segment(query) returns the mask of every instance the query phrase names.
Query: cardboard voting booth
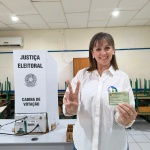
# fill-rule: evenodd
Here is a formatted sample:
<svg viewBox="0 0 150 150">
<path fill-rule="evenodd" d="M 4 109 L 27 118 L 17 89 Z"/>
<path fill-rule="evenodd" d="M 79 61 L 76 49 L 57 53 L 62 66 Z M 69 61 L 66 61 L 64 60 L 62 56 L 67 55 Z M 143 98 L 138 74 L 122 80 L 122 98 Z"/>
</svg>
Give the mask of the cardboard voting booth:
<svg viewBox="0 0 150 150">
<path fill-rule="evenodd" d="M 27 133 L 33 130 L 34 129 L 33 133 L 34 132 L 46 132 L 47 130 L 51 130 L 57 124 L 58 124 L 59 119 L 58 114 L 58 93 L 57 70 L 57 66 L 56 62 L 52 56 L 46 51 L 42 50 L 14 50 L 13 52 L 14 66 L 14 75 L 15 97 L 15 133 Z"/>
</svg>

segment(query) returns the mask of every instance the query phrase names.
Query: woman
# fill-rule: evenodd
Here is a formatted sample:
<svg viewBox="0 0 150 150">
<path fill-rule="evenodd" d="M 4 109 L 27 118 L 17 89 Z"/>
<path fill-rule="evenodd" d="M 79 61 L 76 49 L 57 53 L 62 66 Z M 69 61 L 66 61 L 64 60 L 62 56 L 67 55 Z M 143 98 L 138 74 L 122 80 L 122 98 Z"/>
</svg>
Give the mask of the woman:
<svg viewBox="0 0 150 150">
<path fill-rule="evenodd" d="M 133 93 L 130 84 L 129 79 L 127 74 L 119 70 L 116 60 L 115 53 L 115 46 L 114 41 L 111 35 L 107 33 L 100 32 L 100 33 L 95 34 L 91 40 L 89 47 L 89 55 L 90 67 L 80 70 L 77 74 L 72 80 L 72 82 L 68 81 L 68 88 L 64 96 L 63 103 L 63 111 L 66 116 L 77 115 L 77 120 L 74 128 L 73 135 L 74 143 L 77 150 L 128 150 L 128 146 L 126 133 L 125 128 L 132 126 L 137 115 L 137 114 L 134 108 L 135 103 Z M 129 92 L 130 104 L 124 103 L 120 103 L 117 107 L 109 105 L 109 96 L 108 96 L 110 92 Z"/>
</svg>

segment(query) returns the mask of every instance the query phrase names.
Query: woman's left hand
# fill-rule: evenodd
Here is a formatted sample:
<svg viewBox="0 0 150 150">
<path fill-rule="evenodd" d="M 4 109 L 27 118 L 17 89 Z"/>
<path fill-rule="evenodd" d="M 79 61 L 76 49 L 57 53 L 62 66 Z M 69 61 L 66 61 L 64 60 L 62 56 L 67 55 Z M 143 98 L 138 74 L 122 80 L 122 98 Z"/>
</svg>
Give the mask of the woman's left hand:
<svg viewBox="0 0 150 150">
<path fill-rule="evenodd" d="M 118 121 L 120 124 L 126 126 L 134 120 L 136 119 L 137 115 L 137 113 L 134 107 L 126 103 L 122 103 L 124 104 L 120 104 L 117 106 L 119 114 Z"/>
</svg>

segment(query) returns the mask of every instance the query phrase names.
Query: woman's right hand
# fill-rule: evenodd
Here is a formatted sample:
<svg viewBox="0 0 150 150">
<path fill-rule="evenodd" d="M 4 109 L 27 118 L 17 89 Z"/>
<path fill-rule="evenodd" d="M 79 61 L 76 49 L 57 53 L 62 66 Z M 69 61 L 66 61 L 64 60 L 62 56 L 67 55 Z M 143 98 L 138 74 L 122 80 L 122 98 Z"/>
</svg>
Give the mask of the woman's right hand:
<svg viewBox="0 0 150 150">
<path fill-rule="evenodd" d="M 78 99 L 79 89 L 80 83 L 78 80 L 77 85 L 74 93 L 72 89 L 71 82 L 68 80 L 66 81 L 68 85 L 69 92 L 66 92 L 63 100 L 63 103 L 65 106 L 67 113 L 71 115 L 75 115 L 77 113 L 78 107 Z"/>
</svg>

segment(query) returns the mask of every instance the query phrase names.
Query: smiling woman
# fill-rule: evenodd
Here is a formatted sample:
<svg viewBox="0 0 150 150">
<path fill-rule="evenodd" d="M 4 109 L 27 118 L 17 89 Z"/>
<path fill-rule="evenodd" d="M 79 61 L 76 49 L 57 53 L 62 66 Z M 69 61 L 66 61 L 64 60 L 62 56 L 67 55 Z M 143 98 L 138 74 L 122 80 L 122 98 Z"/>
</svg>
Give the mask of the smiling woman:
<svg viewBox="0 0 150 150">
<path fill-rule="evenodd" d="M 133 124 L 137 114 L 134 108 L 135 103 L 133 94 L 132 89 L 130 85 L 129 79 L 127 74 L 118 69 L 115 54 L 115 46 L 114 41 L 111 35 L 107 33 L 100 32 L 100 33 L 95 34 L 91 40 L 89 47 L 89 57 L 90 67 L 79 70 L 75 77 L 73 78 L 71 82 L 67 79 L 68 87 L 64 96 L 63 103 L 63 111 L 66 116 L 70 116 L 77 115 L 77 120 L 73 132 L 73 137 L 75 146 L 77 150 L 128 150 L 127 138 L 125 128 L 129 127 Z M 109 93 L 113 92 L 128 92 L 130 104 L 124 103 L 119 105 L 115 107 L 109 103 Z"/>
</svg>

